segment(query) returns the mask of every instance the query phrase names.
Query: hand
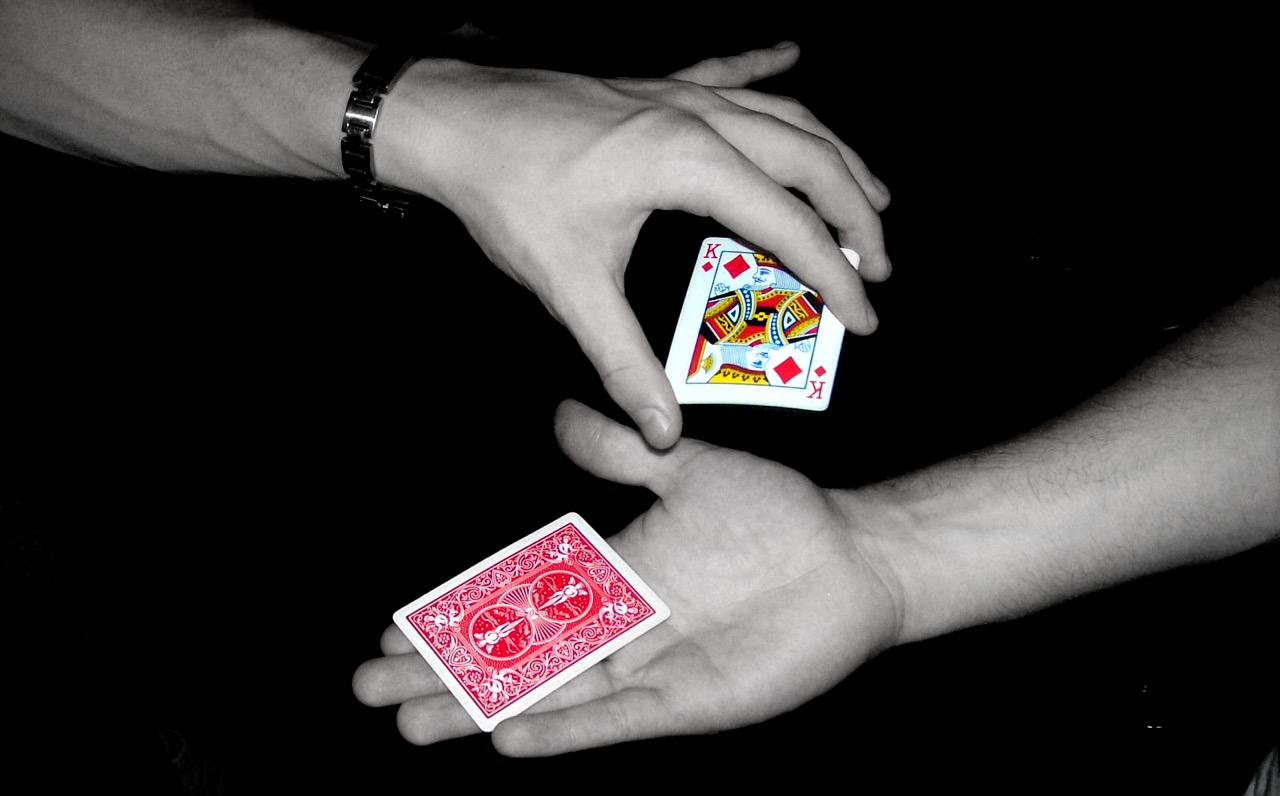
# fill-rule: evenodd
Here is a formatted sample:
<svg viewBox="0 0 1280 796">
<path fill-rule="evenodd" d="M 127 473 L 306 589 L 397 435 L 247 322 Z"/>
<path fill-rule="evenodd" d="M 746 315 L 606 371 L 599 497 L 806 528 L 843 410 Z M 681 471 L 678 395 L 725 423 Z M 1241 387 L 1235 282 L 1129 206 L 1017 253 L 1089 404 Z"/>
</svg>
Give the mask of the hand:
<svg viewBox="0 0 1280 796">
<path fill-rule="evenodd" d="M 377 165 L 380 180 L 439 200 L 459 217 L 487 256 L 502 270 L 533 291 L 574 336 L 599 373 L 609 394 L 634 420 L 650 444 L 665 449 L 679 439 L 680 409 L 663 371 L 624 295 L 624 272 L 641 225 L 655 208 L 712 216 L 745 239 L 774 253 L 820 294 L 848 329 L 867 334 L 878 324 L 860 280 L 881 280 L 889 274 L 878 211 L 888 204 L 888 193 L 854 153 L 797 102 L 736 87 L 746 82 L 786 70 L 799 56 L 794 44 L 701 63 L 665 79 L 600 79 L 545 71 L 486 68 L 455 61 L 424 60 L 411 67 L 385 102 L 379 122 Z M 839 243 L 861 254 L 861 273 L 853 271 L 827 230 L 828 221 L 838 231 Z M 786 189 L 802 190 L 809 205 Z"/>
<path fill-rule="evenodd" d="M 876 560 L 854 521 L 824 491 L 796 472 L 767 460 L 683 438 L 667 453 L 654 452 L 636 433 L 575 402 L 565 402 L 557 412 L 556 433 L 566 454 L 590 473 L 623 483 L 645 486 L 658 495 L 658 503 L 609 541 L 622 557 L 672 608 L 669 619 L 519 715 L 500 723 L 491 736 L 497 751 L 514 756 L 548 755 L 649 737 L 710 732 L 752 724 L 789 710 L 830 688 L 872 655 L 895 642 L 901 617 L 897 583 Z M 364 663 L 354 675 L 354 692 L 367 705 L 399 704 L 398 721 L 402 735 L 415 744 L 427 744 L 479 730 L 395 625 L 383 634 L 384 657 Z"/>
</svg>

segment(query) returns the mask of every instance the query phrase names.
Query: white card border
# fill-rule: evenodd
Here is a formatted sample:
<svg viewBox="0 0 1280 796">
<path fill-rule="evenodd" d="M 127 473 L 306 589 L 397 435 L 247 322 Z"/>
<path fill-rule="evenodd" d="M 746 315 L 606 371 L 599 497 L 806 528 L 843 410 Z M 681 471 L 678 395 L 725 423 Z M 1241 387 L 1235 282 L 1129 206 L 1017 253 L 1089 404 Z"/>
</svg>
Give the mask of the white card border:
<svg viewBox="0 0 1280 796">
<path fill-rule="evenodd" d="M 519 714 L 587 669 L 670 617 L 670 609 L 589 523 L 575 512 L 569 512 L 505 547 L 395 612 L 392 619 L 482 731 L 491 732 L 501 721 Z M 655 613 L 561 671 L 491 717 L 486 716 L 473 704 L 471 695 L 459 684 L 453 674 L 407 619 L 409 615 L 503 559 L 564 527 L 572 523 L 654 609 Z"/>
<path fill-rule="evenodd" d="M 689 384 L 686 379 L 688 361 L 705 310 L 706 288 L 699 286 L 698 270 L 707 258 L 700 256 L 695 260 L 664 368 L 679 404 L 696 404 L 749 405 L 800 409 L 810 411 L 825 411 L 829 406 L 846 328 L 824 304 L 819 325 L 819 334 L 812 358 L 828 361 L 831 375 L 820 398 L 809 399 L 805 388 L 798 389 L 725 384 Z M 705 252 L 708 244 L 722 243 L 728 250 L 755 253 L 753 248 L 734 238 L 713 236 L 703 239 L 698 252 Z M 845 253 L 856 270 L 858 265 L 856 253 L 849 250 Z"/>
</svg>

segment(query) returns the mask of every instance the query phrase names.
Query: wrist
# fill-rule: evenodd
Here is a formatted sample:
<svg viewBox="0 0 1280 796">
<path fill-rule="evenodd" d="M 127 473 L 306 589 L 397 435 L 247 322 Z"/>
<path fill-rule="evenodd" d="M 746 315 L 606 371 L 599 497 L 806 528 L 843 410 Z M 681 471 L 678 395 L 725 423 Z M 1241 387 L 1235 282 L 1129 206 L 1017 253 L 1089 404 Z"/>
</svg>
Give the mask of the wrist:
<svg viewBox="0 0 1280 796">
<path fill-rule="evenodd" d="M 857 518 L 855 535 L 859 546 L 872 551 L 882 580 L 894 584 L 900 615 L 897 643 L 904 644 L 922 640 L 1004 616 L 994 599 L 1004 588 L 997 585 L 1000 577 L 1014 569 L 999 562 L 1002 553 L 1000 528 L 1006 519 L 990 500 L 976 499 L 955 488 L 935 488 L 923 473 L 841 493 L 836 501 Z M 1003 548 L 1006 553 L 1018 555 L 1013 548 Z"/>
<path fill-rule="evenodd" d="M 891 597 L 896 613 L 895 630 L 887 647 L 918 640 L 920 634 L 916 631 L 919 595 L 911 593 L 917 580 L 913 575 L 919 560 L 917 519 L 903 502 L 884 492 L 869 488 L 855 489 L 836 489 L 828 491 L 832 500 L 846 519 L 853 546 L 859 556 L 869 564 Z"/>
<path fill-rule="evenodd" d="M 496 101 L 489 68 L 449 58 L 422 58 L 412 63 L 400 77 L 392 91 L 384 98 L 380 117 L 376 158 L 379 182 L 390 187 L 419 194 L 440 203 L 457 213 L 477 196 L 477 185 L 510 182 L 511 175 L 504 172 L 499 150 L 485 136 L 495 131 L 520 133 L 508 119 L 495 116 L 491 104 Z"/>
<path fill-rule="evenodd" d="M 989 461 L 965 457 L 844 494 L 838 499 L 859 517 L 861 543 L 876 550 L 885 579 L 895 582 L 902 609 L 898 644 L 919 641 L 971 626 L 1014 618 L 1045 606 L 1081 589 L 1086 580 L 1071 574 L 1085 555 L 1072 545 L 1081 541 L 1070 531 L 1082 516 L 1065 502 L 1026 500 L 1016 479 L 1029 477 L 1021 470 L 1005 470 Z"/>
<path fill-rule="evenodd" d="M 1116 469 L 1117 451 L 1084 453 L 1051 432 L 1042 430 L 1034 440 L 1017 441 L 926 468 L 912 474 L 848 493 L 841 500 L 854 505 L 869 546 L 873 544 L 900 591 L 903 609 L 899 644 L 917 641 L 968 627 L 1015 618 L 1078 595 L 1170 567 L 1221 557 L 1246 547 L 1250 539 L 1229 529 L 1236 517 L 1205 506 L 1227 505 L 1209 484 L 1239 484 L 1248 481 L 1239 471 L 1217 476 L 1209 460 L 1197 462 L 1163 451 L 1163 446 L 1135 437 L 1124 441 L 1128 470 Z M 1093 434 L 1102 435 L 1101 421 L 1089 425 Z"/>
<path fill-rule="evenodd" d="M 383 99 L 379 117 L 376 152 L 376 168 L 379 182 L 392 188 L 418 193 L 438 201 L 443 199 L 438 185 L 440 169 L 436 165 L 444 154 L 447 142 L 440 121 L 441 85 L 448 81 L 449 73 L 462 64 L 434 59 L 421 59 L 409 65 L 403 72 L 392 89 Z"/>
</svg>

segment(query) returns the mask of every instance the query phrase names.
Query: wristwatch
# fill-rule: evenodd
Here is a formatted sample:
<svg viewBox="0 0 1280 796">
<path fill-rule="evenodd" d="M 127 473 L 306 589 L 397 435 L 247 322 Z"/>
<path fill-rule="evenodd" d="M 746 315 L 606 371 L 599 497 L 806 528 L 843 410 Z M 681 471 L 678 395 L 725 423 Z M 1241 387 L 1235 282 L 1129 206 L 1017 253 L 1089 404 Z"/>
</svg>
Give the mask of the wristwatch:
<svg viewBox="0 0 1280 796">
<path fill-rule="evenodd" d="M 377 47 L 365 60 L 353 77 L 353 87 L 343 116 L 341 149 L 342 165 L 361 203 L 374 206 L 385 212 L 403 218 L 415 194 L 382 186 L 377 182 L 373 154 L 373 140 L 382 99 L 388 94 L 395 82 L 415 58 L 409 51 L 395 47 Z"/>
</svg>

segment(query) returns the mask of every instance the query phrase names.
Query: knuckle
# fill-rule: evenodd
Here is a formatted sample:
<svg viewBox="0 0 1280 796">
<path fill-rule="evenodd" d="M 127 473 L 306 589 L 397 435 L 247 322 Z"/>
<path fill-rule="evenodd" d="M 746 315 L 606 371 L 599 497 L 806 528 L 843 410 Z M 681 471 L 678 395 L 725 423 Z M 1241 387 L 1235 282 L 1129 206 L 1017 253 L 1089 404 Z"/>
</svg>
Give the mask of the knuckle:
<svg viewBox="0 0 1280 796">
<path fill-rule="evenodd" d="M 871 190 L 873 205 L 878 212 L 886 209 L 891 204 L 891 194 L 887 187 L 878 187 Z"/>
<path fill-rule="evenodd" d="M 677 135 L 673 137 L 673 144 L 693 157 L 710 162 L 723 162 L 726 155 L 731 150 L 724 138 L 709 125 L 699 118 L 690 117 L 682 126 Z"/>
<path fill-rule="evenodd" d="M 725 75 L 729 73 L 729 64 L 725 58 L 718 57 L 706 59 L 697 66 L 699 76 L 704 80 L 713 81 L 723 79 Z"/>
<path fill-rule="evenodd" d="M 645 376 L 645 368 L 624 352 L 614 352 L 603 357 L 596 368 L 606 391 L 623 409 L 630 410 L 634 401 L 631 396 L 632 387 Z"/>
<path fill-rule="evenodd" d="M 804 104 L 793 98 L 785 96 L 775 96 L 773 99 L 775 115 L 793 122 L 810 122 L 816 119 Z"/>
<path fill-rule="evenodd" d="M 868 244 L 874 249 L 879 250 L 883 250 L 883 224 L 881 218 L 877 213 L 872 212 L 867 214 L 859 220 L 864 232 L 864 237 L 868 240 Z"/>
<path fill-rule="evenodd" d="M 558 736 L 555 742 L 563 748 L 572 749 L 584 748 L 593 745 L 593 732 L 588 731 L 581 722 L 571 721 L 558 728 L 554 734 L 546 733 L 550 737 Z"/>
<path fill-rule="evenodd" d="M 791 222 L 791 227 L 798 238 L 804 240 L 817 240 L 823 237 L 829 238 L 826 223 L 818 214 L 802 203 L 797 202 Z"/>
<path fill-rule="evenodd" d="M 701 134 L 701 130 L 709 128 L 697 116 L 681 108 L 668 105 L 657 105 L 637 112 L 632 118 L 633 126 L 638 127 L 640 134 L 653 140 L 663 141 L 692 139 Z"/>
<path fill-rule="evenodd" d="M 669 101 L 681 108 L 687 110 L 703 107 L 708 103 L 719 99 L 717 94 L 705 85 L 695 82 L 683 81 L 671 85 L 672 91 Z M 698 69 L 705 76 L 708 69 L 715 76 L 723 75 L 727 68 L 725 62 L 721 59 L 711 59 Z"/>
<path fill-rule="evenodd" d="M 848 170 L 839 147 L 834 142 L 817 135 L 811 137 L 814 149 L 814 157 L 823 159 L 822 170 L 847 174 Z"/>
<path fill-rule="evenodd" d="M 820 136 L 807 134 L 803 151 L 803 156 L 800 160 L 796 176 L 796 187 L 810 194 L 820 192 L 829 196 L 837 195 L 846 200 L 850 191 L 854 191 L 856 183 L 846 164 L 838 147 L 832 142 Z M 839 204 L 843 207 L 848 207 L 848 202 L 842 200 Z"/>
<path fill-rule="evenodd" d="M 719 94 L 716 89 L 709 87 L 734 71 L 732 66 L 720 66 L 709 73 L 700 69 L 701 82 L 681 81 L 670 83 L 655 105 L 655 110 L 669 109 L 677 114 L 681 123 L 698 122 L 700 126 L 707 127 L 703 120 L 717 113 L 735 109 L 736 105 Z"/>
<path fill-rule="evenodd" d="M 614 739 L 619 742 L 625 742 L 634 740 L 634 733 L 635 729 L 631 721 L 631 714 L 619 700 L 613 700 L 608 709 L 608 721 L 614 728 Z"/>
<path fill-rule="evenodd" d="M 734 151 L 720 134 L 697 114 L 678 108 L 660 106 L 642 111 L 632 119 L 632 142 L 653 153 L 651 167 L 660 179 L 666 179 L 668 184 L 678 184 L 723 164 L 733 155 Z"/>
<path fill-rule="evenodd" d="M 751 95 L 755 97 L 755 103 L 759 110 L 784 122 L 796 127 L 807 130 L 813 128 L 817 123 L 816 118 L 801 101 L 788 96 L 752 91 Z"/>
</svg>

